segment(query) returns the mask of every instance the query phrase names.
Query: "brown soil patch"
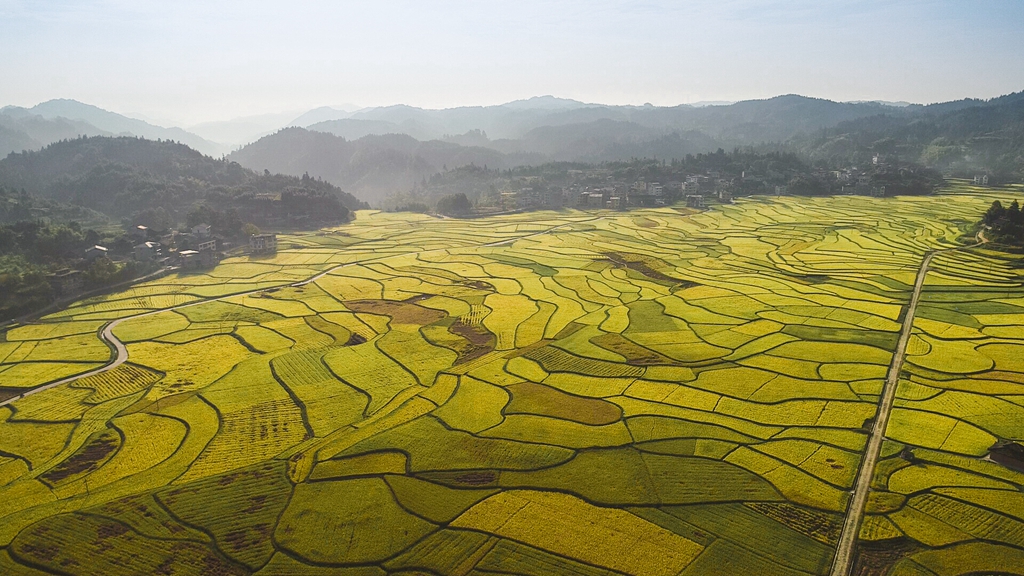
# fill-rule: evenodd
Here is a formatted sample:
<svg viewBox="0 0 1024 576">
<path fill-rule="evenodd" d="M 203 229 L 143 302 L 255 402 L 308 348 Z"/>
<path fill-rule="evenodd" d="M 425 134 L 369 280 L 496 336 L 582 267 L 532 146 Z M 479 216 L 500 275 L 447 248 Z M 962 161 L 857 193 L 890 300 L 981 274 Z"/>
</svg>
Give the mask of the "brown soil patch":
<svg viewBox="0 0 1024 576">
<path fill-rule="evenodd" d="M 126 526 L 118 522 L 107 522 L 100 525 L 97 529 L 97 537 L 100 539 L 112 538 L 121 536 L 127 533 L 129 530 Z"/>
<path fill-rule="evenodd" d="M 792 529 L 819 542 L 830 545 L 835 545 L 839 540 L 842 529 L 842 518 L 836 514 L 829 514 L 786 503 L 765 503 L 748 503 L 747 506 Z"/>
<path fill-rule="evenodd" d="M 68 458 L 49 471 L 39 477 L 48 484 L 53 485 L 71 477 L 96 470 L 104 462 L 120 447 L 121 441 L 120 435 L 114 430 L 109 429 L 93 434 L 81 448 Z"/>
<path fill-rule="evenodd" d="M 645 217 L 633 217 L 633 222 L 636 226 L 646 228 L 654 228 L 659 226 L 655 221 Z"/>
<path fill-rule="evenodd" d="M 257 495 L 249 498 L 250 506 L 242 511 L 245 513 L 250 514 L 258 512 L 264 508 L 266 503 L 267 497 L 266 495 Z"/>
<path fill-rule="evenodd" d="M 362 344 L 368 340 L 363 336 L 356 333 L 352 333 L 350 337 L 344 345 L 347 346 L 352 346 Z"/>
<path fill-rule="evenodd" d="M 25 391 L 24 389 L 7 387 L 0 387 L 0 401 L 5 401 L 9 399 L 17 396 Z"/>
<path fill-rule="evenodd" d="M 450 486 L 477 487 L 475 488 L 494 486 L 498 482 L 500 475 L 500 471 L 488 470 L 474 470 L 472 471 L 440 471 L 423 473 L 418 475 L 424 479 Z"/>
<path fill-rule="evenodd" d="M 661 284 L 679 288 L 686 288 L 699 285 L 694 282 L 684 280 L 667 275 L 655 269 L 652 265 L 659 264 L 668 267 L 665 263 L 655 258 L 615 253 L 608 253 L 607 258 L 616 267 L 635 271 Z"/>
<path fill-rule="evenodd" d="M 471 281 L 467 280 L 463 284 L 477 290 L 485 291 L 490 292 L 495 292 L 494 286 L 489 283 L 483 281 L 477 280 L 473 280 Z"/>
<path fill-rule="evenodd" d="M 447 330 L 451 333 L 457 335 L 463 338 L 467 341 L 467 345 L 458 350 L 459 357 L 455 364 L 460 364 L 480 357 L 494 350 L 496 343 L 496 339 L 495 335 L 479 325 L 469 325 L 459 320 L 452 324 Z"/>
<path fill-rule="evenodd" d="M 358 312 L 385 315 L 391 318 L 394 323 L 400 324 L 429 325 L 446 317 L 447 313 L 442 311 L 426 308 L 407 301 L 369 300 L 358 300 L 354 301 L 346 301 L 345 306 L 351 310 Z"/>
<path fill-rule="evenodd" d="M 1006 467 L 1020 472 L 1024 472 L 1024 446 L 1014 442 L 997 442 L 994 446 L 990 448 L 989 457 L 994 461 Z"/>
<path fill-rule="evenodd" d="M 532 414 L 552 417 L 590 425 L 605 425 L 613 423 L 621 419 L 623 411 L 616 405 L 604 400 L 574 396 L 541 384 L 526 382 L 505 387 L 512 395 L 511 401 L 504 410 L 505 414 Z"/>
<path fill-rule="evenodd" d="M 921 545 L 906 537 L 873 542 L 858 541 L 856 545 L 856 555 L 851 572 L 851 576 L 886 576 L 894 565 L 905 557 L 923 549 Z"/>
<path fill-rule="evenodd" d="M 590 342 L 602 348 L 624 356 L 629 364 L 638 365 L 665 365 L 674 364 L 673 360 L 635 343 L 619 334 L 613 333 L 608 333 L 590 339 Z"/>
</svg>

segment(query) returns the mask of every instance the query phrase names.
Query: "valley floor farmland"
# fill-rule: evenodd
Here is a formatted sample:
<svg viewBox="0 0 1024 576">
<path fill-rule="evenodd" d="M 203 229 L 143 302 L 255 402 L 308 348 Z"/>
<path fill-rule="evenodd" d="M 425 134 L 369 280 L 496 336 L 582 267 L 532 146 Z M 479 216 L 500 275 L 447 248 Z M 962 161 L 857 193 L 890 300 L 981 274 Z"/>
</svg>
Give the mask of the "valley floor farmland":
<svg viewBox="0 0 1024 576">
<path fill-rule="evenodd" d="M 927 198 L 751 198 L 703 212 L 555 212 L 458 221 L 366 212 L 336 233 L 285 236 L 275 257 L 229 259 L 207 274 L 171 276 L 116 294 L 87 300 L 34 324 L 9 329 L 0 345 L 0 391 L 9 399 L 41 385 L 103 366 L 112 354 L 97 334 L 109 321 L 124 319 L 110 332 L 127 347 L 127 363 L 0 406 L 0 572 L 16 574 L 637 574 L 828 574 L 853 485 L 918 270 L 926 253 L 956 246 L 993 199 L 1009 200 L 1022 190 L 961 190 Z M 907 576 L 994 572 L 1024 574 L 1024 475 L 985 457 L 996 440 L 1024 440 L 1024 289 L 1013 259 L 981 247 L 936 255 L 926 278 L 860 536 L 859 567 Z"/>
</svg>

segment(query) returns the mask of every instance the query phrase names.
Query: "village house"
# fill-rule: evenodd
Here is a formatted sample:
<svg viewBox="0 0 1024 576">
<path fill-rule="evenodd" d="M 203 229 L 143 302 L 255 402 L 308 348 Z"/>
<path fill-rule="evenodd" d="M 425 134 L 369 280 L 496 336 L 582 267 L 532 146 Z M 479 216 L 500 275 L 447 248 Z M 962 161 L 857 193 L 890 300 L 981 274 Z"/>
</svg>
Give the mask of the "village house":
<svg viewBox="0 0 1024 576">
<path fill-rule="evenodd" d="M 148 227 L 141 225 L 136 225 L 129 233 L 129 237 L 134 241 L 144 241 L 148 239 L 149 231 Z"/>
<path fill-rule="evenodd" d="M 181 268 L 186 270 L 197 269 L 201 267 L 201 262 L 199 256 L 199 252 L 194 250 L 183 250 L 178 252 L 179 264 Z"/>
<path fill-rule="evenodd" d="M 500 206 L 502 210 L 515 210 L 519 205 L 518 201 L 519 199 L 519 193 L 515 191 L 502 191 L 500 194 Z"/>
<path fill-rule="evenodd" d="M 160 237 L 159 242 L 164 249 L 166 250 L 172 247 L 175 243 L 177 234 L 176 232 L 171 232 L 173 233 L 166 234 Z"/>
<path fill-rule="evenodd" d="M 253 254 L 260 254 L 277 252 L 277 241 L 276 234 L 255 234 L 249 237 L 250 252 Z"/>
<path fill-rule="evenodd" d="M 205 268 L 214 267 L 219 261 L 219 254 L 217 250 L 217 239 L 212 239 L 207 241 L 202 242 L 197 245 L 199 265 Z"/>
<path fill-rule="evenodd" d="M 88 262 L 92 262 L 99 258 L 108 256 L 108 249 L 105 247 L 99 245 L 95 245 L 85 250 L 85 258 Z"/>
<path fill-rule="evenodd" d="M 134 255 L 136 260 L 140 262 L 147 262 L 155 259 L 161 254 L 161 245 L 156 242 L 145 242 L 134 246 Z"/>
</svg>

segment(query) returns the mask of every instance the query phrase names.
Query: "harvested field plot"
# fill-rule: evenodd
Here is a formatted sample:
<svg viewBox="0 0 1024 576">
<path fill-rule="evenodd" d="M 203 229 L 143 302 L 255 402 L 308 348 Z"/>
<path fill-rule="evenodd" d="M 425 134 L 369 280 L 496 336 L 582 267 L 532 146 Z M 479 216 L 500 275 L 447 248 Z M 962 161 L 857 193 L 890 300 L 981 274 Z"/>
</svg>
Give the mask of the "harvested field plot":
<svg viewBox="0 0 1024 576">
<path fill-rule="evenodd" d="M 112 574 L 603 575 L 828 574 L 918 270 L 927 252 L 953 248 L 998 192 L 959 191 L 923 198 L 750 198 L 685 215 L 673 210 L 529 213 L 466 220 L 361 211 L 339 244 L 332 235 L 286 235 L 276 256 L 230 258 L 206 274 L 168 276 L 123 292 L 80 302 L 39 322 L 9 329 L 0 349 L 0 401 L 104 365 L 113 354 L 99 335 L 106 327 L 126 348 L 127 360 L 109 370 L 57 385 L 0 406 L 0 569 L 13 573 Z M 862 573 L 925 576 L 1018 572 L 1024 549 L 1024 458 L 1012 443 L 1024 441 L 1024 288 L 1012 258 L 984 247 L 938 254 L 925 282 L 860 537 Z"/>
</svg>

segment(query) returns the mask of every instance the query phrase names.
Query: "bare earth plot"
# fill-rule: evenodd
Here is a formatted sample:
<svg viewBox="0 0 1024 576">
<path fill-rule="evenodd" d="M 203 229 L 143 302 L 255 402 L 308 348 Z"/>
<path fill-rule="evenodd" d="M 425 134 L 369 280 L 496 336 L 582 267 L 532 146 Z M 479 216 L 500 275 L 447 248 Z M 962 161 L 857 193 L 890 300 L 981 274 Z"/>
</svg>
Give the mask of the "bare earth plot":
<svg viewBox="0 0 1024 576">
<path fill-rule="evenodd" d="M 0 342 L 0 388 L 8 397 L 104 365 L 111 354 L 96 334 L 111 320 L 126 318 L 111 331 L 129 353 L 125 364 L 0 406 L 0 574 L 472 574 L 799 575 L 828 573 L 915 276 L 926 252 L 952 247 L 993 198 L 1009 199 L 1010 191 L 968 191 L 925 198 L 752 198 L 689 216 L 666 208 L 633 213 L 564 211 L 461 221 L 365 212 L 336 233 L 286 237 L 275 257 L 230 259 L 206 274 L 169 277 L 71 307 L 36 324 L 12 328 Z M 1024 401 L 1024 288 L 1007 257 L 978 248 L 936 256 L 926 281 L 860 537 L 858 566 L 871 573 L 942 575 L 1023 571 L 1024 523 L 1023 474 L 986 456 L 996 440 L 1024 440 Z"/>
</svg>

